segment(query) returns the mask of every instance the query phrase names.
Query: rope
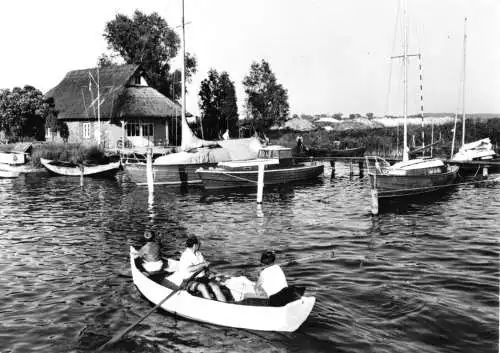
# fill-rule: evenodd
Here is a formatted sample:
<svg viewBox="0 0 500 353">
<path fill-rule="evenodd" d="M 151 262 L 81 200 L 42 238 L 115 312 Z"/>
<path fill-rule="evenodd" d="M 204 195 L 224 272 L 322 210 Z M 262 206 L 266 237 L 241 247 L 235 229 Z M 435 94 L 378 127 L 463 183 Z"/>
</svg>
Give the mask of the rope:
<svg viewBox="0 0 500 353">
<path fill-rule="evenodd" d="M 241 180 L 252 183 L 257 184 L 259 183 L 256 181 L 245 178 L 239 177 L 235 175 L 228 173 L 224 172 L 225 175 L 232 177 L 236 179 Z"/>
</svg>

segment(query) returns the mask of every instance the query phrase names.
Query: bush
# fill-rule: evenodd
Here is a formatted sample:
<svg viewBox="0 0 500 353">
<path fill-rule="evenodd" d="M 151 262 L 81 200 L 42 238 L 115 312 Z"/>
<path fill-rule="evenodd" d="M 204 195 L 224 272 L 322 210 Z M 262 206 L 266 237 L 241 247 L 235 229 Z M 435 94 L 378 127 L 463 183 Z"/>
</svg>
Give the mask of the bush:
<svg viewBox="0 0 500 353">
<path fill-rule="evenodd" d="M 101 164 L 109 162 L 109 158 L 105 154 L 104 150 L 96 146 L 86 146 L 79 144 L 46 143 L 36 146 L 33 150 L 31 157 L 31 162 L 34 167 L 41 167 L 40 158 L 43 158 L 58 161 L 71 163 L 76 165 L 81 164 Z"/>
</svg>

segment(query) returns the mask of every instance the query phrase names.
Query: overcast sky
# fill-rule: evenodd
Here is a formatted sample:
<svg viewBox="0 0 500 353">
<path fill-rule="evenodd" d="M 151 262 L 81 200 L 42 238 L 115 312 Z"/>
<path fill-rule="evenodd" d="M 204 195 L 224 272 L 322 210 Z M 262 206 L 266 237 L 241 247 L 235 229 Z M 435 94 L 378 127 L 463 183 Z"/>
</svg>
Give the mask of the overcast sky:
<svg viewBox="0 0 500 353">
<path fill-rule="evenodd" d="M 242 82 L 253 61 L 267 60 L 280 83 L 288 90 L 291 114 L 311 113 L 361 113 L 374 112 L 378 114 L 395 111 L 392 95 L 388 95 L 390 77 L 400 77 L 401 63 L 391 63 L 390 56 L 400 54 L 399 38 L 394 39 L 399 0 L 185 0 L 187 50 L 198 58 L 198 72 L 189 86 L 187 109 L 198 114 L 198 93 L 200 85 L 210 68 L 227 71 L 235 83 L 241 116 L 244 97 Z M 119 13 L 131 16 L 136 8 L 148 14 L 156 10 L 173 28 L 181 24 L 181 0 L 156 0 L 54 1 L 17 0 L 0 2 L 0 33 L 2 50 L 0 57 L 0 89 L 29 84 L 45 92 L 59 83 L 68 71 L 94 67 L 98 56 L 108 49 L 102 34 L 106 23 Z M 424 98 L 425 110 L 429 112 L 455 112 L 459 103 L 459 87 L 462 74 L 464 17 L 468 17 L 467 32 L 466 110 L 471 113 L 500 113 L 500 0 L 409 0 L 410 32 L 410 51 L 423 53 Z M 410 81 L 414 84 L 418 73 L 416 59 L 412 59 Z M 418 106 L 419 93 L 411 89 L 409 103 Z"/>
</svg>

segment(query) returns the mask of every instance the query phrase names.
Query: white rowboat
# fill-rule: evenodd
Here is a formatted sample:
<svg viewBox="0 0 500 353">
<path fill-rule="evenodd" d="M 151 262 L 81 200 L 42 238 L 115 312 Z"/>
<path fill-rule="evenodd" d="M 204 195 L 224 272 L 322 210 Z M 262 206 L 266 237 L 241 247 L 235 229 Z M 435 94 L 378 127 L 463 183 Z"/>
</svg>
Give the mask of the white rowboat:
<svg viewBox="0 0 500 353">
<path fill-rule="evenodd" d="M 88 165 L 78 166 L 72 165 L 68 163 L 59 162 L 55 162 L 51 160 L 40 158 L 41 163 L 49 172 L 60 175 L 71 176 L 81 176 L 82 174 L 85 176 L 97 176 L 101 177 L 108 176 L 114 176 L 119 170 L 121 165 L 120 161 L 101 165 Z"/>
<path fill-rule="evenodd" d="M 20 173 L 16 171 L 12 171 L 0 170 L 0 178 L 15 178 L 19 176 L 20 174 Z"/>
<path fill-rule="evenodd" d="M 315 303 L 315 297 L 303 297 L 282 307 L 242 305 L 237 303 L 226 303 L 195 296 L 184 290 L 180 290 L 161 305 L 161 309 L 176 315 L 193 320 L 221 326 L 266 331 L 282 331 L 291 332 L 297 330 L 310 314 Z M 131 269 L 133 281 L 141 293 L 153 304 L 157 305 L 174 290 L 163 286 L 147 277 L 135 265 L 135 249 L 131 246 L 130 253 Z"/>
</svg>

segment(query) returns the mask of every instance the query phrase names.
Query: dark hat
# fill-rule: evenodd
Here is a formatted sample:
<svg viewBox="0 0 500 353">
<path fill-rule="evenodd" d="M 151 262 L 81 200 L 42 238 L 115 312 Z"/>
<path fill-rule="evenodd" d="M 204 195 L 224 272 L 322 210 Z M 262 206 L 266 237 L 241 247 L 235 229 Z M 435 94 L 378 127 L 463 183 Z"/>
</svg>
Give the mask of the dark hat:
<svg viewBox="0 0 500 353">
<path fill-rule="evenodd" d="M 264 251 L 261 256 L 261 260 L 260 260 L 262 264 L 267 265 L 273 264 L 276 258 L 274 252 L 270 251 Z"/>
</svg>

